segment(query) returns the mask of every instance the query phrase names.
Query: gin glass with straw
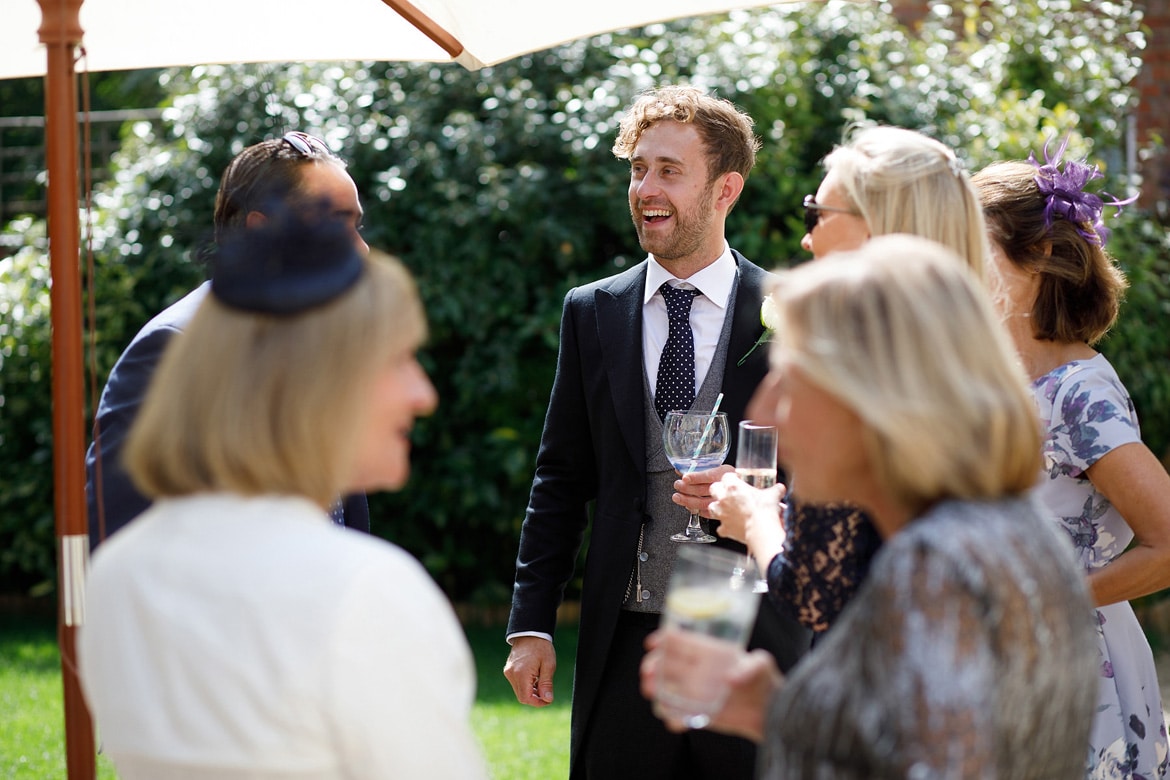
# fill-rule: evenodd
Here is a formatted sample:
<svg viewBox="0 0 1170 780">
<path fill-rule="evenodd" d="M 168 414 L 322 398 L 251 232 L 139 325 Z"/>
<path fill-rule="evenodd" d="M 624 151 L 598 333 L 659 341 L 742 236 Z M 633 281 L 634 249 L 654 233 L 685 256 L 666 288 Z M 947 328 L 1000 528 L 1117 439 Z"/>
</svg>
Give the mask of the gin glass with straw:
<svg viewBox="0 0 1170 780">
<path fill-rule="evenodd" d="M 727 456 L 730 444 L 730 434 L 727 415 L 717 411 L 721 394 L 713 412 L 691 411 L 669 411 L 664 421 L 663 437 L 665 453 L 672 466 L 681 474 L 714 468 L 722 464 Z M 703 529 L 697 512 L 691 512 L 685 530 L 671 536 L 672 542 L 711 543 L 717 539 Z"/>
</svg>

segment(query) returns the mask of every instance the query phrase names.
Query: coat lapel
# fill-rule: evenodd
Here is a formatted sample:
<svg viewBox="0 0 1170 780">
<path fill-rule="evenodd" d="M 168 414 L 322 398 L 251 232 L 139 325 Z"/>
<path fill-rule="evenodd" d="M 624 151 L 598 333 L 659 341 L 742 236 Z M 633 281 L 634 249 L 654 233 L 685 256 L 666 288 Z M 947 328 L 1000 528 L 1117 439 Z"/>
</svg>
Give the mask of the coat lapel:
<svg viewBox="0 0 1170 780">
<path fill-rule="evenodd" d="M 646 276 L 646 262 L 617 276 L 607 285 L 598 289 L 595 294 L 598 334 L 605 372 L 620 432 L 634 463 L 644 470 L 646 459 L 642 341 L 642 300 Z M 749 352 L 763 332 L 760 316 L 760 308 L 765 286 L 772 276 L 733 250 L 739 272 L 734 319 L 730 335 L 722 389 L 725 393 L 724 408 L 738 419 L 767 369 L 768 349 L 759 347 L 740 365 L 740 360 Z"/>
<path fill-rule="evenodd" d="M 643 263 L 614 278 L 610 284 L 598 290 L 595 295 L 597 311 L 598 333 L 604 364 L 619 429 L 634 463 L 644 470 L 646 461 L 645 436 L 642 340 L 642 302 L 647 266 Z"/>
<path fill-rule="evenodd" d="M 760 318 L 760 309 L 765 287 L 773 276 L 732 250 L 739 270 L 736 297 L 736 309 L 728 346 L 723 385 L 725 409 L 739 418 L 767 370 L 769 351 L 764 344 L 752 351 L 752 348 L 764 331 Z M 750 350 L 750 356 L 743 360 Z"/>
</svg>

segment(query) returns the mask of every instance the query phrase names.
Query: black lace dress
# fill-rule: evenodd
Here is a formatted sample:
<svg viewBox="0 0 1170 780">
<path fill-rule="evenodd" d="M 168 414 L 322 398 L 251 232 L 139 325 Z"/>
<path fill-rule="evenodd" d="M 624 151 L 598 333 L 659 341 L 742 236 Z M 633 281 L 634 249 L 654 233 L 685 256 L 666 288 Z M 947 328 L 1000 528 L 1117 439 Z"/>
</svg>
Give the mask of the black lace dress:
<svg viewBox="0 0 1170 780">
<path fill-rule="evenodd" d="M 789 500 L 785 523 L 788 532 L 783 551 L 769 562 L 767 576 L 770 596 L 777 607 L 810 629 L 818 636 L 828 630 L 860 587 L 881 544 L 881 539 L 872 522 L 862 509 L 846 504 L 813 505 L 801 502 L 794 496 Z"/>
</svg>

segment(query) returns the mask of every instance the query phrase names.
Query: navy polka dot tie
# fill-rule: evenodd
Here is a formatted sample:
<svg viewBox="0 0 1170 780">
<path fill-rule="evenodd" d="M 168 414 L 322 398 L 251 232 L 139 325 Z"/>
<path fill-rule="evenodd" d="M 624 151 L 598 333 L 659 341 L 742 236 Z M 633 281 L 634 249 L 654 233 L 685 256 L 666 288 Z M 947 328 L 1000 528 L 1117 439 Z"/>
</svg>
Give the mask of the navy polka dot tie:
<svg viewBox="0 0 1170 780">
<path fill-rule="evenodd" d="M 694 339 L 689 318 L 693 301 L 699 290 L 672 287 L 669 283 L 665 283 L 659 288 L 666 303 L 669 325 L 668 335 L 659 363 L 655 392 L 655 408 L 660 418 L 664 420 L 667 412 L 674 410 L 689 410 L 694 402 L 696 377 Z"/>
<path fill-rule="evenodd" d="M 332 520 L 336 525 L 345 526 L 344 511 L 344 506 L 342 500 L 338 499 L 330 508 L 329 513 Z"/>
</svg>

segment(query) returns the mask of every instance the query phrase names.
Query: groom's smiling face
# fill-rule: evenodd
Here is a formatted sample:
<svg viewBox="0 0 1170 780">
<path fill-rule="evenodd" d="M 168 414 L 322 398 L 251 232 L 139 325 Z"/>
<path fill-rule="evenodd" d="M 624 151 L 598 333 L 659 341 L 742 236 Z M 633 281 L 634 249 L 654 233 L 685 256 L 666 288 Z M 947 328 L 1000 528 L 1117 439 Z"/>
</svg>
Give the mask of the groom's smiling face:
<svg viewBox="0 0 1170 780">
<path fill-rule="evenodd" d="M 630 213 L 642 247 L 660 261 L 677 261 L 711 253 L 713 241 L 717 246 L 714 256 L 703 258 L 708 261 L 718 256 L 722 249 L 721 215 L 717 214 L 715 182 L 708 176 L 708 159 L 698 132 L 693 125 L 663 119 L 642 132 L 632 156 L 629 192 Z"/>
</svg>

